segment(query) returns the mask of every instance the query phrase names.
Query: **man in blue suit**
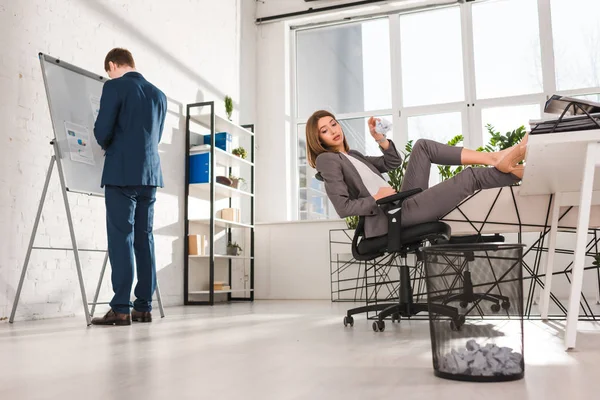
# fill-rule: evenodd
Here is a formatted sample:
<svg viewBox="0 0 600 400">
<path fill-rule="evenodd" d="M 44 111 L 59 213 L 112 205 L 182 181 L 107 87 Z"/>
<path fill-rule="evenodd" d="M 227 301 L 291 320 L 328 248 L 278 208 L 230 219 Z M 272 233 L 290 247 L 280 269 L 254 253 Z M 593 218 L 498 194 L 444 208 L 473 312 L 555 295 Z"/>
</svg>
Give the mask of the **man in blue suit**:
<svg viewBox="0 0 600 400">
<path fill-rule="evenodd" d="M 94 129 L 96 140 L 106 153 L 101 185 L 105 190 L 105 199 L 107 222 L 108 252 L 112 269 L 112 281 L 114 296 L 110 303 L 111 309 L 105 316 L 93 319 L 92 323 L 98 325 L 130 325 L 132 321 L 151 322 L 152 297 L 156 286 L 156 272 L 153 231 L 154 206 L 157 187 L 164 187 L 158 147 L 162 135 L 167 107 L 166 96 L 136 71 L 133 57 L 127 49 L 115 48 L 106 55 L 104 67 L 111 79 L 104 84 L 99 112 Z M 132 306 L 130 299 L 134 270 L 134 253 L 138 281 L 134 291 L 136 299 Z"/>
</svg>

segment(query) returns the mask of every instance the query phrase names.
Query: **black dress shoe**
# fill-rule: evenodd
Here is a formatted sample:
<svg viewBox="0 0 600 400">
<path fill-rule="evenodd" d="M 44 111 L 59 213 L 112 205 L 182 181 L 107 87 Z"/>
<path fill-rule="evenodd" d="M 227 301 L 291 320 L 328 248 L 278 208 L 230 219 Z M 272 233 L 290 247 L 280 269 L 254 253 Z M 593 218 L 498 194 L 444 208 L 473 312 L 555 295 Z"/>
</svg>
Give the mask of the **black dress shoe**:
<svg viewBox="0 0 600 400">
<path fill-rule="evenodd" d="M 132 313 L 131 317 L 132 321 L 141 322 L 152 322 L 152 316 L 151 312 L 145 312 L 133 310 Z"/>
<path fill-rule="evenodd" d="M 125 325 L 131 325 L 131 319 L 130 314 L 120 313 L 116 312 L 111 309 L 105 316 L 93 318 L 91 322 L 94 325 L 116 325 L 120 326 Z"/>
</svg>

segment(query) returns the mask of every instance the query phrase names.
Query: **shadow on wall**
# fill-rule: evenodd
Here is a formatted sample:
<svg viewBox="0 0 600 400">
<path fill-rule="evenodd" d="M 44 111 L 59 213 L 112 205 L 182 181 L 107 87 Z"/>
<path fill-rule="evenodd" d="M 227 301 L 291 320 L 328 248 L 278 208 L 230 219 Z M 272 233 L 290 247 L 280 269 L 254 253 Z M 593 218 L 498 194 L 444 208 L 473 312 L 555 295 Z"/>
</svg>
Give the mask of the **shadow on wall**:
<svg viewBox="0 0 600 400">
<path fill-rule="evenodd" d="M 200 88 L 202 87 L 214 94 L 219 98 L 224 98 L 225 94 L 220 90 L 189 67 L 184 64 L 165 49 L 156 43 L 149 41 L 147 37 L 142 33 L 135 29 L 123 18 L 98 1 L 90 1 L 80 0 L 81 4 L 89 8 L 102 15 L 106 18 L 114 21 L 119 24 L 122 29 L 130 36 L 135 38 L 146 45 L 150 50 L 154 51 L 157 55 L 167 60 L 181 72 L 190 79 L 196 82 Z M 235 108 L 239 108 L 239 104 L 234 103 Z"/>
</svg>

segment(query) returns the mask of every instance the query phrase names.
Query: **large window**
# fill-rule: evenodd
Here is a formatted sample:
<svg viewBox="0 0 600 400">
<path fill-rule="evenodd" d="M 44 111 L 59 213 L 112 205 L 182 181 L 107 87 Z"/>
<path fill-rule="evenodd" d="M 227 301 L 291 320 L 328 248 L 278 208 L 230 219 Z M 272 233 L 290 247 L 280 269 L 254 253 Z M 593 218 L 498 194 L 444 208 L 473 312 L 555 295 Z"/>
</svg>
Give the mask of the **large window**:
<svg viewBox="0 0 600 400">
<path fill-rule="evenodd" d="M 403 90 L 403 106 L 415 106 L 456 102 L 464 100 L 463 64 L 462 55 L 461 22 L 460 8 L 454 7 L 450 8 L 413 14 L 402 15 L 400 19 L 401 71 Z"/>
<path fill-rule="evenodd" d="M 505 0 L 476 3 L 472 6 L 473 34 L 473 51 L 475 62 L 475 68 L 476 94 L 478 99 L 512 96 L 542 92 L 542 77 L 537 0 Z"/>
<path fill-rule="evenodd" d="M 387 18 L 367 22 L 307 30 L 297 32 L 296 48 L 298 57 L 296 57 L 297 109 L 298 116 L 305 119 L 318 109 L 326 109 L 337 114 L 346 114 L 391 108 L 391 89 L 389 23 Z"/>
<path fill-rule="evenodd" d="M 554 54 L 556 73 L 556 85 L 558 90 L 584 89 L 589 87 L 600 88 L 600 0 L 551 0 Z"/>
<path fill-rule="evenodd" d="M 382 117 L 394 122 L 392 136 L 399 149 L 403 149 L 406 141 L 424 138 L 445 142 L 460 134 L 464 136 L 464 144 L 472 148 L 488 144 L 490 137 L 485 125 L 489 124 L 504 134 L 541 117 L 547 96 L 557 93 L 600 101 L 600 0 L 488 0 L 356 22 L 295 31 L 295 119 L 298 135 L 298 162 L 296 166 L 298 187 L 298 219 L 338 218 L 327 198 L 323 184 L 314 177 L 316 172 L 306 165 L 305 122 L 314 110 L 325 109 L 337 115 L 352 148 L 369 155 L 379 155 L 380 151 L 370 135 L 365 121 L 372 115 Z M 433 165 L 429 185 L 439 182 L 438 169 Z"/>
</svg>

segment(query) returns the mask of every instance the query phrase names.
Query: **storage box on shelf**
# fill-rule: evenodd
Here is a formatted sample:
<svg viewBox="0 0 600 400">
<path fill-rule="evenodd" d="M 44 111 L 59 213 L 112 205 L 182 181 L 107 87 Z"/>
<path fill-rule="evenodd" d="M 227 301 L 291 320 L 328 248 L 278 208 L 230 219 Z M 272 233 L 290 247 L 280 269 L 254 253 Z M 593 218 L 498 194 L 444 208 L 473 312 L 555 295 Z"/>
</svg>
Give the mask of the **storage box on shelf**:
<svg viewBox="0 0 600 400">
<path fill-rule="evenodd" d="M 186 142 L 186 182 L 185 233 L 189 238 L 185 243 L 184 280 L 184 304 L 197 305 L 213 305 L 217 300 L 232 300 L 253 301 L 254 283 L 254 127 L 250 125 L 242 127 L 216 115 L 214 101 L 187 105 Z M 235 255 L 228 255 L 227 243 L 240 243 L 242 251 Z M 202 246 L 202 236 L 207 237 L 206 246 Z"/>
</svg>

